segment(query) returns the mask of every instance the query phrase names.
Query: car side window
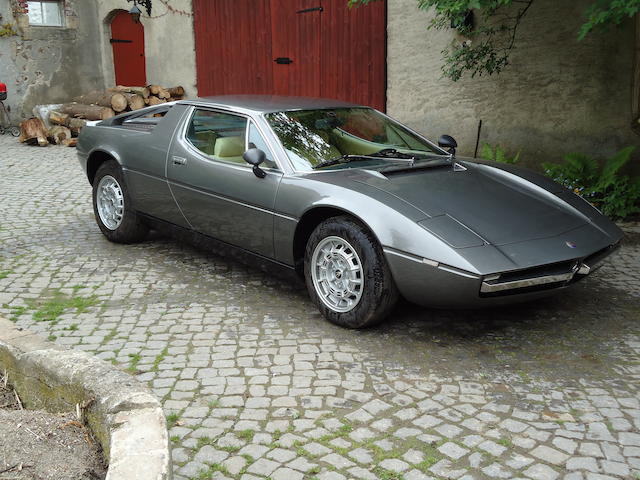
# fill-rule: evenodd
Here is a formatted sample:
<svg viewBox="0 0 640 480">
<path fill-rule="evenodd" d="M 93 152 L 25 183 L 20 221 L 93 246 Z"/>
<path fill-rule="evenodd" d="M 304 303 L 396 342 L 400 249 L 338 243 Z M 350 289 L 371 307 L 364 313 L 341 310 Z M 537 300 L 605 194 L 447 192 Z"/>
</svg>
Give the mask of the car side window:
<svg viewBox="0 0 640 480">
<path fill-rule="evenodd" d="M 277 168 L 277 165 L 273 159 L 273 155 L 266 142 L 254 123 L 250 121 L 249 125 L 248 142 L 248 148 L 257 148 L 265 152 L 266 156 L 266 159 L 263 166 L 267 168 Z"/>
<path fill-rule="evenodd" d="M 215 160 L 234 163 L 249 167 L 242 156 L 245 151 L 245 135 L 247 124 L 247 119 L 239 116 L 203 109 L 196 109 L 193 114 L 188 125 L 186 137 L 191 144 L 204 154 Z"/>
</svg>

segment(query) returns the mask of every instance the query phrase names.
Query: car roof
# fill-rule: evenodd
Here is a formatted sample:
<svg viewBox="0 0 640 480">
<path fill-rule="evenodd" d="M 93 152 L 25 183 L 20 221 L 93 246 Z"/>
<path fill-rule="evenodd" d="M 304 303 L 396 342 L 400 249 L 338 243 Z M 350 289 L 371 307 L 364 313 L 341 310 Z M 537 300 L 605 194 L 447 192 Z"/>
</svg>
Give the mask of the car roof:
<svg viewBox="0 0 640 480">
<path fill-rule="evenodd" d="M 240 109 L 260 113 L 269 113 L 283 111 L 316 109 L 320 109 L 358 107 L 359 105 L 338 100 L 307 97 L 284 96 L 270 95 L 227 95 L 223 96 L 212 96 L 180 101 L 179 103 L 193 104 L 207 106 L 218 106 L 235 109 Z"/>
</svg>

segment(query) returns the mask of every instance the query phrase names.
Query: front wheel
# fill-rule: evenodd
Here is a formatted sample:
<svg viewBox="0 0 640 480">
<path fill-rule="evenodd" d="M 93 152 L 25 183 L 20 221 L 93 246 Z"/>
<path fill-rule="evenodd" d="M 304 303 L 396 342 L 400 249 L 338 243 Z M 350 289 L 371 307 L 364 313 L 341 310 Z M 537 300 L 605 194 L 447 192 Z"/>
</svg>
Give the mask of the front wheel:
<svg viewBox="0 0 640 480">
<path fill-rule="evenodd" d="M 380 323 L 392 310 L 398 299 L 398 291 L 379 244 L 370 232 L 362 225 L 351 217 L 340 216 L 330 218 L 319 225 L 310 236 L 305 250 L 305 277 L 307 288 L 312 299 L 326 318 L 333 323 L 348 328 L 365 328 Z"/>
<path fill-rule="evenodd" d="M 93 204 L 96 221 L 101 231 L 110 241 L 118 243 L 133 243 L 143 240 L 149 230 L 132 207 L 130 197 L 127 191 L 120 166 L 115 160 L 110 160 L 100 165 L 93 182 Z"/>
</svg>

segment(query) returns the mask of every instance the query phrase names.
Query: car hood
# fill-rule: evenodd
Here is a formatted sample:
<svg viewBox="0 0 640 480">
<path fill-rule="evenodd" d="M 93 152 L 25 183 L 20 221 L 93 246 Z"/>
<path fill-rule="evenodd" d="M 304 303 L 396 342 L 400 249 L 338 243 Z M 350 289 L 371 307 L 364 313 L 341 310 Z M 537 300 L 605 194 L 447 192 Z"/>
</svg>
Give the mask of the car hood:
<svg viewBox="0 0 640 480">
<path fill-rule="evenodd" d="M 383 171 L 350 170 L 349 175 L 354 182 L 369 185 L 396 197 L 424 213 L 425 221 L 420 223 L 423 227 L 457 247 L 475 246 L 472 237 L 478 236 L 487 243 L 498 246 L 560 235 L 591 222 L 588 217 L 555 194 L 563 190 L 551 181 L 543 187 L 507 171 L 482 164 L 464 162 L 455 170 L 449 165 L 424 168 L 415 167 Z"/>
</svg>

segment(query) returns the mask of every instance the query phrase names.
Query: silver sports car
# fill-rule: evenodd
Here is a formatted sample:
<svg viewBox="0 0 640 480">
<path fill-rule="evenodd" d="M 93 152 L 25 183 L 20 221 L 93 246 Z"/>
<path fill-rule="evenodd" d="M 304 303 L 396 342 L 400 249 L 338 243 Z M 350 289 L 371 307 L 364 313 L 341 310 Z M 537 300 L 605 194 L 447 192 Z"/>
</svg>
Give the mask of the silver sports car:
<svg viewBox="0 0 640 480">
<path fill-rule="evenodd" d="M 472 307 L 526 300 L 558 292 L 593 272 L 618 247 L 623 233 L 588 202 L 540 174 L 512 166 L 455 157 L 455 139 L 444 135 L 438 145 L 374 109 L 332 100 L 234 95 L 169 103 L 123 114 L 83 129 L 78 144 L 79 159 L 93 188 L 93 203 L 97 225 L 110 241 L 125 243 L 143 240 L 149 228 L 163 227 L 255 256 L 298 273 L 305 281 L 311 297 L 327 320 L 353 329 L 378 323 L 390 313 L 400 294 L 414 303 L 438 307 Z"/>
</svg>

